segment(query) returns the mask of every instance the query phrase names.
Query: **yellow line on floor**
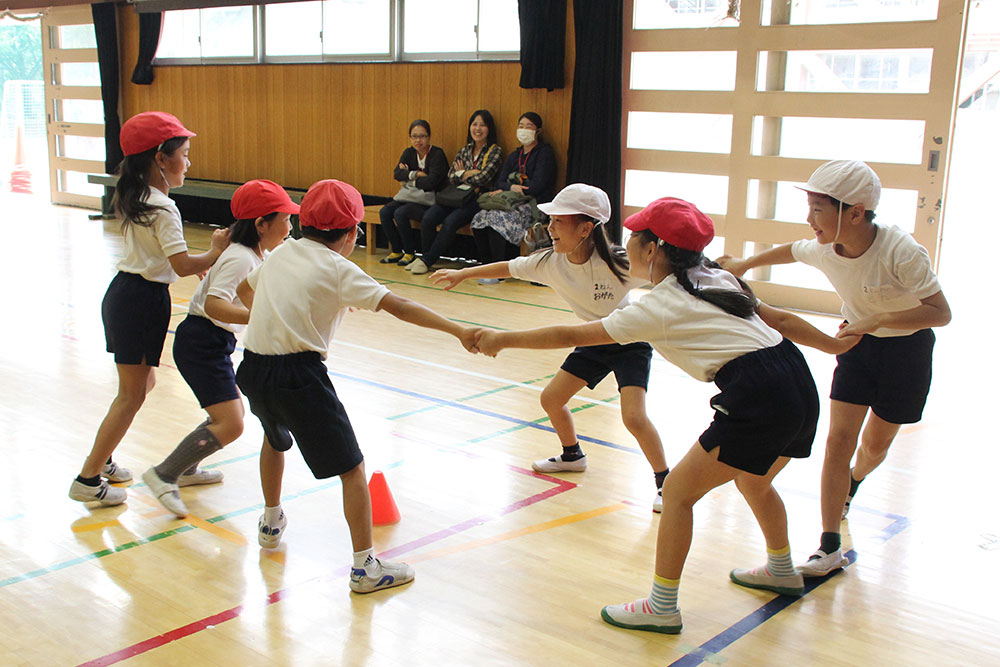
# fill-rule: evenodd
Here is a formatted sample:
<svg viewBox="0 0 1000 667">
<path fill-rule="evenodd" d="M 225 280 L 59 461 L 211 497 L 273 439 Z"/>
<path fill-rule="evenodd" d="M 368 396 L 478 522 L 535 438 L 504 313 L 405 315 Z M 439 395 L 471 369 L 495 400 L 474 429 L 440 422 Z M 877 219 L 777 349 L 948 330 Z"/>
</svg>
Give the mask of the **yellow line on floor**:
<svg viewBox="0 0 1000 667">
<path fill-rule="evenodd" d="M 623 502 L 612 505 L 522 528 L 495 536 L 472 541 L 462 544 L 408 557 L 405 560 L 410 563 L 434 559 L 489 545 L 567 525 L 616 512 L 628 508 Z"/>
<path fill-rule="evenodd" d="M 118 520 L 99 522 L 81 525 L 72 525 L 72 532 L 79 533 L 97 530 L 110 527 L 123 527 Z"/>
<path fill-rule="evenodd" d="M 242 546 L 248 543 L 245 537 L 240 534 L 218 526 L 196 516 L 188 515 L 183 521 L 233 543 Z"/>
</svg>

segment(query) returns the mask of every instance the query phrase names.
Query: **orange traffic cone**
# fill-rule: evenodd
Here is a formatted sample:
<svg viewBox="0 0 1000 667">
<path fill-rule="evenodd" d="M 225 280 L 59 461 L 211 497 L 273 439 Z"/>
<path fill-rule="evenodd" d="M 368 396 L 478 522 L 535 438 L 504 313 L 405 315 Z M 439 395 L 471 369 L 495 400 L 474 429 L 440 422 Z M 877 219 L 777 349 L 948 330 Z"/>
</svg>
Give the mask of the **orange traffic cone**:
<svg viewBox="0 0 1000 667">
<path fill-rule="evenodd" d="M 369 491 L 371 499 L 373 524 L 377 526 L 394 524 L 400 520 L 400 514 L 384 476 L 381 471 L 374 471 L 369 482 Z"/>
<path fill-rule="evenodd" d="M 25 153 L 23 145 L 23 126 L 18 124 L 16 135 L 14 168 L 11 173 L 10 180 L 10 190 L 15 193 L 32 194 L 31 185 L 31 175 L 30 171 L 27 167 Z"/>
</svg>

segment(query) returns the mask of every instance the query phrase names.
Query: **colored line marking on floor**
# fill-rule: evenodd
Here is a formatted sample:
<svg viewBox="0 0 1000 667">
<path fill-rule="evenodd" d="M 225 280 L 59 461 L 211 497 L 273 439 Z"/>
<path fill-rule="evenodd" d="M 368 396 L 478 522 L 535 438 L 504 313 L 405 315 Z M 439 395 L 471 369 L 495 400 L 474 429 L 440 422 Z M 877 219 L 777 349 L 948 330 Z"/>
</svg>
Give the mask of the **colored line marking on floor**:
<svg viewBox="0 0 1000 667">
<path fill-rule="evenodd" d="M 778 596 L 766 603 L 700 646 L 692 652 L 671 663 L 669 667 L 694 667 L 712 658 L 744 636 L 757 628 L 780 612 L 801 600 L 819 586 L 843 572 L 841 568 L 823 577 L 805 579 L 805 590 L 802 597 Z M 851 565 L 856 561 L 857 555 L 852 549 L 845 554 Z"/>
<path fill-rule="evenodd" d="M 473 400 L 525 385 L 534 384 L 554 377 L 554 373 L 540 378 L 533 379 L 522 383 L 507 384 L 503 386 L 456 399 L 456 402 L 464 403 Z M 440 405 L 432 405 L 416 409 L 388 417 L 387 420 L 392 421 L 404 418 L 440 408 Z"/>
<path fill-rule="evenodd" d="M 117 520 L 99 522 L 79 525 L 73 525 L 71 528 L 74 533 L 80 533 L 114 527 L 123 527 L 121 523 Z"/>
<path fill-rule="evenodd" d="M 556 484 L 553 488 L 512 503 L 491 514 L 468 520 L 432 534 L 381 552 L 377 556 L 388 558 L 407 553 L 450 536 L 455 535 L 573 488 L 578 485 L 551 477 L 538 475 L 526 470 L 508 466 L 517 472 L 551 481 Z M 93 660 L 83 663 L 78 667 L 95 667 L 113 664 L 146 652 L 239 617 L 250 605 L 243 604 L 145 640 Z M 317 582 L 336 580 L 347 575 L 350 568 L 344 567 L 327 576 L 319 579 L 314 578 L 274 592 L 264 599 L 262 606 L 267 606 L 283 600 L 296 590 L 315 586 Z"/>
<path fill-rule="evenodd" d="M 544 309 L 568 313 L 574 313 L 571 309 L 563 308 L 541 304 L 487 295 L 483 294 L 452 290 L 446 290 L 452 294 L 456 294 L 475 298 L 492 300 L 519 305 Z M 441 292 L 447 291 L 442 288 L 430 285 L 424 285 L 410 282 L 385 279 L 384 284 L 395 284 Z"/>
</svg>

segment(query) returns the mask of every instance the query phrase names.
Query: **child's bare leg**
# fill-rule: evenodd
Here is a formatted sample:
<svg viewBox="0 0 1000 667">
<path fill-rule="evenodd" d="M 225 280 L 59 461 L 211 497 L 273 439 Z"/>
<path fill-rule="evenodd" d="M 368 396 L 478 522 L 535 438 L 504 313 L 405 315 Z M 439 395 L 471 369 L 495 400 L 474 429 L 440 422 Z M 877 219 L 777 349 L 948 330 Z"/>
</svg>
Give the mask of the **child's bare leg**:
<svg viewBox="0 0 1000 667">
<path fill-rule="evenodd" d="M 871 412 L 861 437 L 861 444 L 857 451 L 853 474 L 855 479 L 862 480 L 884 461 L 890 446 L 898 433 L 901 425 L 887 422 Z"/>
<path fill-rule="evenodd" d="M 786 509 L 782 500 L 772 484 L 774 478 L 785 466 L 790 459 L 781 456 L 771 467 L 767 474 L 763 476 L 754 475 L 746 472 L 740 472 L 735 479 L 735 484 L 752 510 L 765 538 L 766 546 L 771 550 L 783 549 L 789 545 Z"/>
<path fill-rule="evenodd" d="M 243 434 L 245 410 L 242 399 L 235 399 L 230 401 L 226 401 L 207 406 L 205 409 L 209 416 L 210 422 L 206 428 L 213 433 L 220 443 L 224 446 L 234 441 Z"/>
<path fill-rule="evenodd" d="M 733 479 L 739 471 L 718 461 L 718 447 L 707 453 L 700 443 L 696 443 L 668 475 L 663 486 L 663 507 L 658 530 L 655 566 L 655 575 L 670 580 L 679 580 L 690 546 L 693 528 L 693 505 L 711 490 Z"/>
<path fill-rule="evenodd" d="M 266 507 L 278 507 L 280 503 L 284 464 L 284 453 L 273 448 L 265 435 L 262 446 L 259 465 L 260 469 L 261 485 Z"/>
<path fill-rule="evenodd" d="M 137 365 L 117 364 L 119 383 L 118 392 L 98 430 L 92 449 L 81 470 L 80 476 L 86 478 L 99 475 L 103 467 L 125 435 L 146 396 L 155 384 L 155 373 L 153 367 L 143 364 Z"/>
<path fill-rule="evenodd" d="M 568 401 L 579 391 L 588 385 L 585 381 L 565 371 L 560 369 L 542 392 L 540 398 L 541 406 L 548 416 L 553 427 L 563 447 L 571 447 L 577 444 L 577 437 L 571 411 L 568 407 Z"/>
<path fill-rule="evenodd" d="M 640 447 L 655 473 L 667 470 L 668 466 L 659 434 L 656 428 L 650 420 L 646 410 L 646 390 L 636 386 L 621 387 L 621 409 L 623 424 L 636 439 Z"/>
<path fill-rule="evenodd" d="M 372 518 L 371 503 L 363 460 L 358 466 L 340 476 L 343 489 L 344 514 L 350 530 L 354 553 L 372 548 Z"/>
<path fill-rule="evenodd" d="M 868 410 L 867 406 L 853 404 L 832 400 L 831 405 L 830 427 L 828 436 L 822 473 L 821 492 L 821 511 L 823 532 L 839 534 L 843 508 L 850 488 L 850 463 L 856 449 L 858 436 Z"/>
</svg>

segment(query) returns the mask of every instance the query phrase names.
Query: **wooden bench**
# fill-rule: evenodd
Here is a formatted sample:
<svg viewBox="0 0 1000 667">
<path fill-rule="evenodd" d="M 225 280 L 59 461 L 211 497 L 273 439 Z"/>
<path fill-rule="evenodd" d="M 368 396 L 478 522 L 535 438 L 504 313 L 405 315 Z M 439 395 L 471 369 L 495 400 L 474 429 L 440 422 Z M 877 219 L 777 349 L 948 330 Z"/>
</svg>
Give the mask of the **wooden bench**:
<svg viewBox="0 0 1000 667">
<path fill-rule="evenodd" d="M 383 204 L 365 206 L 365 214 L 362 220 L 366 225 L 365 231 L 367 239 L 372 239 L 372 242 L 366 242 L 366 253 L 370 255 L 374 255 L 376 251 L 375 243 L 373 242 L 375 238 L 375 227 L 380 224 L 379 212 Z M 467 236 L 472 236 L 471 225 L 466 225 L 459 229 L 457 234 Z M 421 221 L 410 219 L 411 227 L 415 230 L 420 230 L 421 226 Z"/>
</svg>

